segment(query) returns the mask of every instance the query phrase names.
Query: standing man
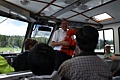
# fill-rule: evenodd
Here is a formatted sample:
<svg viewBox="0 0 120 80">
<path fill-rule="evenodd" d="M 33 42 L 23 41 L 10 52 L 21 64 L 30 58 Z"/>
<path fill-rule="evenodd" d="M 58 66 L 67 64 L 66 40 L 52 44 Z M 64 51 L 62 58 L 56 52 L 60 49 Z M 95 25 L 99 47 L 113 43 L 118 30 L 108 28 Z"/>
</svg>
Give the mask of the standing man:
<svg viewBox="0 0 120 80">
<path fill-rule="evenodd" d="M 51 46 L 55 47 L 54 48 L 55 51 L 56 49 L 56 63 L 55 70 L 58 70 L 59 67 L 62 63 L 63 62 L 66 60 L 71 58 L 72 56 L 69 55 L 63 52 L 60 52 L 62 46 L 64 45 L 65 46 L 69 46 L 69 44 L 66 40 L 65 42 L 64 39 L 66 36 L 66 34 L 68 26 L 68 21 L 65 19 L 64 18 L 61 22 L 61 29 L 55 31 L 54 35 L 53 36 Z"/>
</svg>

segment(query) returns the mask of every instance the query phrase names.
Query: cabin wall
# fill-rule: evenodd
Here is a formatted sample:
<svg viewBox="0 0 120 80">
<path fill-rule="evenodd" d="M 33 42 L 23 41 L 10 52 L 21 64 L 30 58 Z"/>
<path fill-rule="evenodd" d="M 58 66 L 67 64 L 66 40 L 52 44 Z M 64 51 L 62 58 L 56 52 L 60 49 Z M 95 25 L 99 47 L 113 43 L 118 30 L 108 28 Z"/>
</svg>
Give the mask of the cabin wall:
<svg viewBox="0 0 120 80">
<path fill-rule="evenodd" d="M 115 54 L 119 54 L 120 53 L 119 48 L 120 50 L 119 45 L 119 39 L 118 28 L 120 27 L 120 23 L 115 23 L 117 24 L 112 24 L 103 26 L 103 29 L 109 28 L 113 28 L 114 32 L 114 38 L 115 50 Z M 109 34 L 108 36 L 110 36 Z"/>
</svg>

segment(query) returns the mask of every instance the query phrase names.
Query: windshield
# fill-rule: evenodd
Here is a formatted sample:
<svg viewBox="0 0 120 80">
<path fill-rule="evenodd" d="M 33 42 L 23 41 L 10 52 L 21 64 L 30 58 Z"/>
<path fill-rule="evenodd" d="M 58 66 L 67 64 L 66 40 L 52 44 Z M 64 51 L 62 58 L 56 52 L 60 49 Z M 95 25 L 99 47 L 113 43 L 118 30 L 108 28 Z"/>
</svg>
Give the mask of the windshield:
<svg viewBox="0 0 120 80">
<path fill-rule="evenodd" d="M 34 30 L 32 32 L 32 36 L 31 37 L 38 41 L 40 43 L 47 43 L 51 34 L 51 33 L 53 29 L 53 27 L 44 25 L 36 24 L 34 26 Z M 38 30 L 39 27 L 47 27 L 51 28 L 51 31 L 46 31 Z"/>
</svg>

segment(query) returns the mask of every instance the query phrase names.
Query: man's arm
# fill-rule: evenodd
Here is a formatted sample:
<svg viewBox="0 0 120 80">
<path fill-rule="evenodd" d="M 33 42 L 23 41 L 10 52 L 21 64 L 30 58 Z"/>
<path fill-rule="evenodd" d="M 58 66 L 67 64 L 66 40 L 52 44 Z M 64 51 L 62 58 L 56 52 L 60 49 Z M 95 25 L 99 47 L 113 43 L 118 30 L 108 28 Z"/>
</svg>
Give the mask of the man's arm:
<svg viewBox="0 0 120 80">
<path fill-rule="evenodd" d="M 59 46 L 60 45 L 69 46 L 69 43 L 67 41 L 63 41 L 57 42 L 52 41 L 51 46 Z"/>
<path fill-rule="evenodd" d="M 64 45 L 68 46 L 70 44 L 68 42 L 63 40 L 64 41 L 58 41 L 58 37 L 59 39 L 58 34 L 59 34 L 58 31 L 55 31 L 55 32 L 52 39 L 51 46 L 57 46 Z"/>
<path fill-rule="evenodd" d="M 119 60 L 117 56 L 114 55 L 116 54 L 111 54 L 113 55 L 109 57 L 110 59 L 115 60 Z"/>
</svg>

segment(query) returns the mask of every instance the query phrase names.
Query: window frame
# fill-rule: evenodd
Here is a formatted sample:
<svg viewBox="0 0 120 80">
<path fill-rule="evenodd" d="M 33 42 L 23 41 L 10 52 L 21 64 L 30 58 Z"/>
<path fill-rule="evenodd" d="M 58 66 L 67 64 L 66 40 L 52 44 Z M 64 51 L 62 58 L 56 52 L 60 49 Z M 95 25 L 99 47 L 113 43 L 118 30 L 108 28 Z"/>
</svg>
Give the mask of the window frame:
<svg viewBox="0 0 120 80">
<path fill-rule="evenodd" d="M 54 27 L 53 28 L 50 35 L 46 44 L 49 44 L 51 38 L 54 31 L 56 25 L 52 26 L 47 25 L 50 27 Z M 34 23 L 33 25 L 33 29 L 32 27 L 30 38 L 32 38 L 32 31 L 34 30 L 34 26 L 37 24 L 42 25 L 39 23 Z"/>
<path fill-rule="evenodd" d="M 12 16 L 5 14 L 4 15 L 0 14 L 1 17 L 5 17 L 9 19 L 12 19 L 17 21 L 26 22 L 28 24 L 27 27 L 24 37 L 23 42 L 20 53 L 22 53 L 24 48 L 24 40 L 25 40 L 27 35 L 28 27 L 30 23 L 29 21 L 22 19 L 18 17 L 15 18 Z M 16 54 L 18 54 L 13 52 L 10 54 Z M 11 55 L 9 54 L 7 54 L 5 55 Z M 4 54 L 3 53 L 3 55 L 4 55 Z"/>
</svg>

